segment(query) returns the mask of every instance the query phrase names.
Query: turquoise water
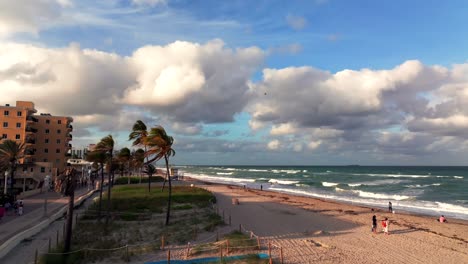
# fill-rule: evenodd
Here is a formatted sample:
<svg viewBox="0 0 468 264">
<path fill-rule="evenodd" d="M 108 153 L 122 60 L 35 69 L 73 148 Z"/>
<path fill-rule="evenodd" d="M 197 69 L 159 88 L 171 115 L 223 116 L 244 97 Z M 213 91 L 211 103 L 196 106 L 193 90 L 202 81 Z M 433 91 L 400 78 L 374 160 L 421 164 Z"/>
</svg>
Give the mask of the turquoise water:
<svg viewBox="0 0 468 264">
<path fill-rule="evenodd" d="M 384 208 L 391 201 L 395 211 L 401 210 L 434 215 L 444 214 L 449 217 L 468 220 L 468 167 L 413 167 L 391 166 L 256 166 L 181 166 L 180 169 L 185 175 L 207 181 L 232 184 L 241 186 L 245 185 L 250 188 L 262 188 L 266 190 L 323 198 Z"/>
</svg>

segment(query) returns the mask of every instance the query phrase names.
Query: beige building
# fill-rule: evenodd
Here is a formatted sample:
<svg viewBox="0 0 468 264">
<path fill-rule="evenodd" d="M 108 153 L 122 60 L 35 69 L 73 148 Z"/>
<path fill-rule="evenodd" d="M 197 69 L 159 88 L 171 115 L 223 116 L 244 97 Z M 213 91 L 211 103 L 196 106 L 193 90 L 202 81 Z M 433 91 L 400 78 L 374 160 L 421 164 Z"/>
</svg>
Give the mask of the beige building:
<svg viewBox="0 0 468 264">
<path fill-rule="evenodd" d="M 26 143 L 24 158 L 20 160 L 15 177 L 15 187 L 25 190 L 33 189 L 37 188 L 47 175 L 54 177 L 61 171 L 65 169 L 70 154 L 68 153 L 71 148 L 70 141 L 73 139 L 71 133 L 73 129 L 71 122 L 74 120 L 70 117 L 56 116 L 45 114 L 35 115 L 36 111 L 33 102 L 17 101 L 15 106 L 8 105 L 0 106 L 0 141 L 8 139 Z M 2 187 L 4 183 L 3 177 L 1 177 Z"/>
</svg>

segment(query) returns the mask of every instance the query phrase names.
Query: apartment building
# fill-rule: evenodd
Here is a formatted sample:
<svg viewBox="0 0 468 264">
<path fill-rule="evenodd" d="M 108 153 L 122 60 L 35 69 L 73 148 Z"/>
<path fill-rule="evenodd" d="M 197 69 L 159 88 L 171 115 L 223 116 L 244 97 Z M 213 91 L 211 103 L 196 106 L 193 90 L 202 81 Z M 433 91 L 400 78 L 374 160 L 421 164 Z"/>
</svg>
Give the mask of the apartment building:
<svg viewBox="0 0 468 264">
<path fill-rule="evenodd" d="M 37 188 L 47 175 L 54 177 L 60 172 L 65 169 L 70 154 L 68 153 L 71 148 L 72 132 L 73 128 L 71 124 L 74 120 L 70 117 L 60 116 L 53 116 L 50 114 L 42 114 L 36 115 L 37 111 L 33 102 L 21 101 L 17 101 L 15 106 L 8 105 L 0 106 L 0 133 L 1 137 L 0 142 L 6 139 L 14 140 L 25 143 L 24 159 L 20 159 L 14 180 L 15 188 L 24 190 L 28 190 Z M 2 179 L 2 187 L 5 180 Z"/>
</svg>

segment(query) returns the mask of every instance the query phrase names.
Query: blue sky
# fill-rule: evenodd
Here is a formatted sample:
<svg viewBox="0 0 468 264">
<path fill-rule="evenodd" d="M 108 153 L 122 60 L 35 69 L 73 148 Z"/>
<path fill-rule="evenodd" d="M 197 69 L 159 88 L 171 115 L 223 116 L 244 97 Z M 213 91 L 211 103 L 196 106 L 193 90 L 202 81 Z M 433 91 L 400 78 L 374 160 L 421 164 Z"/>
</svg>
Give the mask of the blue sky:
<svg viewBox="0 0 468 264">
<path fill-rule="evenodd" d="M 11 103 L 17 100 L 35 100 L 38 110 L 75 116 L 76 135 L 73 144 L 83 146 L 111 133 L 118 138 L 121 146 L 127 145 L 126 136 L 134 120 L 141 119 L 150 124 L 162 124 L 175 136 L 178 152 L 174 162 L 189 164 L 354 164 L 382 165 L 391 164 L 416 165 L 434 164 L 463 165 L 468 146 L 463 132 L 468 126 L 468 111 L 464 107 L 465 99 L 468 47 L 468 4 L 464 1 L 346 1 L 330 0 L 286 1 L 223 1 L 142 0 L 74 1 L 70 0 L 18 1 L 0 0 L 0 58 L 0 90 L 13 92 L 1 99 L 0 103 Z M 53 104 L 58 99 L 66 100 L 64 104 Z M 58 94 L 47 98 L 44 94 Z"/>
</svg>

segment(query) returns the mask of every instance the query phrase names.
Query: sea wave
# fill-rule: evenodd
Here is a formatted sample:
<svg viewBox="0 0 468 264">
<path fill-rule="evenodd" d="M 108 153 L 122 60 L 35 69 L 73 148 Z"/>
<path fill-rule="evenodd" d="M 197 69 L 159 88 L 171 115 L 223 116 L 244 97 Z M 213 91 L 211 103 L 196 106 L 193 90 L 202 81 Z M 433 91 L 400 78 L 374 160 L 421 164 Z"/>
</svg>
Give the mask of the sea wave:
<svg viewBox="0 0 468 264">
<path fill-rule="evenodd" d="M 362 185 L 364 183 L 349 183 L 348 186 L 353 187 L 358 187 Z"/>
<path fill-rule="evenodd" d="M 232 172 L 218 172 L 215 174 L 220 175 L 231 175 L 234 173 Z"/>
<path fill-rule="evenodd" d="M 416 184 L 414 185 L 405 185 L 405 187 L 412 188 L 424 188 L 432 185 L 426 185 Z"/>
<path fill-rule="evenodd" d="M 453 176 L 454 178 L 459 179 L 463 179 L 465 177 L 461 176 Z"/>
<path fill-rule="evenodd" d="M 326 182 L 322 182 L 322 185 L 326 187 L 331 187 L 336 186 L 340 183 Z"/>
<path fill-rule="evenodd" d="M 269 172 L 269 170 L 259 169 L 249 169 L 246 171 L 255 172 Z"/>
<path fill-rule="evenodd" d="M 251 183 L 255 182 L 255 179 L 240 178 L 224 177 L 220 177 L 212 176 L 201 174 L 189 174 L 191 175 L 186 175 L 186 176 L 204 181 L 212 182 L 217 183 L 230 183 L 234 184 L 247 183 Z"/>
<path fill-rule="evenodd" d="M 271 179 L 267 182 L 273 183 L 271 184 L 275 184 L 290 185 L 299 183 L 299 181 L 295 181 L 281 180 L 275 179 Z"/>
<path fill-rule="evenodd" d="M 412 197 L 404 195 L 395 195 L 389 194 L 375 193 L 356 190 L 351 191 L 357 194 L 361 197 L 378 199 L 393 200 L 398 200 L 398 201 L 402 200 L 406 200 L 414 197 Z"/>
<path fill-rule="evenodd" d="M 425 201 L 409 200 L 400 200 L 393 203 L 395 210 L 406 210 L 421 213 L 431 214 L 436 216 L 441 214 L 462 219 L 468 219 L 468 208 L 462 206 L 446 203 Z M 377 199 L 353 196 L 333 195 L 316 192 L 311 190 L 293 189 L 273 187 L 269 189 L 269 190 L 298 195 L 303 196 L 315 197 L 328 199 L 346 202 L 363 204 L 366 205 L 375 206 L 383 208 L 387 203 L 382 203 L 382 199 Z"/>
<path fill-rule="evenodd" d="M 369 186 L 387 185 L 396 184 L 407 182 L 409 182 L 409 180 L 401 180 L 391 179 L 387 179 L 385 180 L 381 180 L 369 181 L 353 183 L 349 183 L 348 186 L 353 187 L 364 185 Z"/>
</svg>

